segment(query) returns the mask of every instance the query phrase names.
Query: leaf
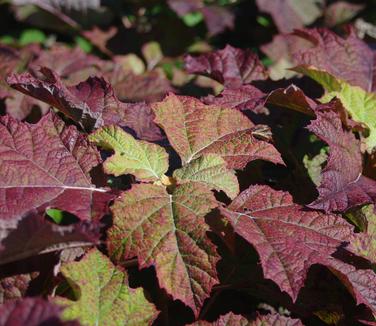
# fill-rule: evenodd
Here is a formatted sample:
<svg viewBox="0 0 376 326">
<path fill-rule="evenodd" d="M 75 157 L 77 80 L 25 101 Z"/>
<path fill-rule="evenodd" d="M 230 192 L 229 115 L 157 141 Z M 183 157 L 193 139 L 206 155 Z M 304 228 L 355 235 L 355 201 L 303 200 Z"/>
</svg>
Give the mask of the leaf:
<svg viewBox="0 0 376 326">
<path fill-rule="evenodd" d="M 0 265 L 30 257 L 41 254 L 64 249 L 69 248 L 86 246 L 99 243 L 100 233 L 100 225 L 96 222 L 83 221 L 69 226 L 60 226 L 47 221 L 44 217 L 39 214 L 34 213 L 30 213 L 17 220 L 0 220 Z"/>
<path fill-rule="evenodd" d="M 79 323 L 75 321 L 67 322 L 63 322 L 60 318 L 62 313 L 62 309 L 56 305 L 36 296 L 35 298 L 28 298 L 18 301 L 10 301 L 0 306 L 0 325 L 31 326 L 49 325 L 64 326 L 79 326 Z"/>
<path fill-rule="evenodd" d="M 366 258 L 371 262 L 376 264 L 376 215 L 374 211 L 374 205 L 363 206 L 359 209 L 362 220 L 364 220 L 366 224 L 366 228 L 365 232 L 361 232 L 356 234 L 356 238 L 352 241 L 350 245 L 351 251 L 356 253 L 356 254 Z"/>
<path fill-rule="evenodd" d="M 183 161 L 183 165 L 188 163 L 204 154 L 217 154 L 223 157 L 227 163 L 228 168 L 241 169 L 245 167 L 248 162 L 257 159 L 262 159 L 277 163 L 283 164 L 280 155 L 273 145 L 265 141 L 257 139 L 255 136 L 257 127 L 240 112 L 215 106 L 211 106 L 205 105 L 196 99 L 189 97 L 178 96 L 171 94 L 161 102 L 152 105 L 156 118 L 155 122 L 163 128 L 168 138 L 170 143 L 177 152 Z"/>
<path fill-rule="evenodd" d="M 213 284 L 218 283 L 216 264 L 218 260 L 214 245 L 210 242 L 206 235 L 208 227 L 205 223 L 204 217 L 210 210 L 218 205 L 213 195 L 208 188 L 201 184 L 195 183 L 185 183 L 176 187 L 172 194 L 168 194 L 164 187 L 150 184 L 138 184 L 132 186 L 131 190 L 124 192 L 122 196 L 116 200 L 111 209 L 114 217 L 113 226 L 109 229 L 107 243 L 110 256 L 117 261 L 122 261 L 137 256 L 140 268 L 151 266 L 155 267 L 160 287 L 165 289 L 174 299 L 180 300 L 194 311 L 196 317 L 206 298 L 209 297 Z"/>
<path fill-rule="evenodd" d="M 227 29 L 233 29 L 235 24 L 235 15 L 227 8 L 219 6 L 212 5 L 210 6 L 206 6 L 201 9 L 208 31 L 209 36 L 213 36 L 219 34 L 223 32 Z"/>
<path fill-rule="evenodd" d="M 234 108 L 242 111 L 246 110 L 250 110 L 258 113 L 261 112 L 265 103 L 266 95 L 262 91 L 255 87 L 251 85 L 244 85 L 239 88 L 226 88 L 217 96 L 209 95 L 204 98 L 204 102 L 210 105 L 214 105 L 227 108 Z"/>
<path fill-rule="evenodd" d="M 316 113 L 317 119 L 311 122 L 308 129 L 329 145 L 329 157 L 326 165 L 321 174 L 321 182 L 318 190 L 319 196 L 315 201 L 308 205 L 310 208 L 321 209 L 327 212 L 332 211 L 338 211 L 342 212 L 352 207 L 374 202 L 376 198 L 376 182 L 362 175 L 362 159 L 359 142 L 352 132 L 344 130 L 340 119 L 335 112 L 330 112 L 321 111 Z"/>
<path fill-rule="evenodd" d="M 325 71 L 339 80 L 340 79 L 348 83 L 353 86 L 360 86 L 364 91 L 371 92 L 375 90 L 373 83 L 374 78 L 375 53 L 363 40 L 359 39 L 353 30 L 345 39 L 339 36 L 333 32 L 327 29 L 297 30 L 294 34 L 305 40 L 310 42 L 311 46 L 299 50 L 294 53 L 296 65 L 307 65 L 316 67 L 316 70 Z"/>
<path fill-rule="evenodd" d="M 358 270 L 353 266 L 343 262 L 337 259 L 332 258 L 328 258 L 326 264 L 329 268 L 341 281 L 356 300 L 357 304 L 364 304 L 368 307 L 376 314 L 376 275 L 373 270 L 369 269 L 362 269 Z"/>
<path fill-rule="evenodd" d="M 105 172 L 117 176 L 125 174 L 133 174 L 139 179 L 145 181 L 157 181 L 168 169 L 168 155 L 164 148 L 158 145 L 142 141 L 137 140 L 117 126 L 107 126 L 98 130 L 89 136 L 90 141 L 103 148 L 103 149 L 116 151 L 114 155 L 107 159 L 104 163 Z"/>
<path fill-rule="evenodd" d="M 376 144 L 376 116 L 374 108 L 376 105 L 376 95 L 373 93 L 368 93 L 361 88 L 356 86 L 352 86 L 346 82 L 337 78 L 325 71 L 316 69 L 316 68 L 308 66 L 299 66 L 293 69 L 310 77 L 322 85 L 327 93 L 321 98 L 321 102 L 325 103 L 336 97 L 340 100 L 343 106 L 350 115 L 353 120 L 366 126 L 369 130 L 369 136 L 363 140 L 368 151 L 372 151 Z"/>
<path fill-rule="evenodd" d="M 220 208 L 221 212 L 230 222 L 236 232 L 256 248 L 260 258 L 265 277 L 272 280 L 295 301 L 301 288 L 303 287 L 309 267 L 314 264 L 321 262 L 337 250 L 344 242 L 349 240 L 353 232 L 352 226 L 339 216 L 326 214 L 316 211 L 309 211 L 298 205 L 294 204 L 290 195 L 280 191 L 276 191 L 266 186 L 257 185 L 251 187 L 244 191 L 226 208 Z"/>
<path fill-rule="evenodd" d="M 195 57 L 189 55 L 185 57 L 185 68 L 190 73 L 207 76 L 223 84 L 228 88 L 237 88 L 244 84 L 248 84 L 254 80 L 263 80 L 267 79 L 267 74 L 263 66 L 256 55 L 250 50 L 243 50 L 227 45 L 224 49 L 208 53 Z"/>
<path fill-rule="evenodd" d="M 177 170 L 175 170 L 173 176 L 177 179 L 178 183 L 193 182 L 203 183 L 209 187 L 218 190 L 223 190 L 233 200 L 239 192 L 239 184 L 236 175 L 231 170 L 227 169 L 225 160 L 220 156 L 216 154 L 206 154 L 192 161 L 188 164 Z"/>
<path fill-rule="evenodd" d="M 102 78 L 95 77 L 91 77 L 75 86 L 70 87 L 66 87 L 56 73 L 47 68 L 42 68 L 43 79 L 39 79 L 28 73 L 17 75 L 11 75 L 8 79 L 8 83 L 14 88 L 25 94 L 32 96 L 55 107 L 67 116 L 89 131 L 96 128 L 116 122 L 117 124 L 133 129 L 140 138 L 146 137 L 152 140 L 157 140 L 161 139 L 161 134 L 159 130 L 153 123 L 153 115 L 149 107 L 143 104 L 133 104 L 120 102 L 115 96 L 111 85 Z M 140 119 L 135 119 L 134 115 L 140 115 Z"/>
<path fill-rule="evenodd" d="M 95 148 L 89 145 L 84 136 L 80 134 L 74 126 L 66 126 L 56 115 L 49 113 L 42 118 L 38 123 L 34 125 L 17 121 L 8 116 L 0 117 L 0 204 L 2 208 L 0 212 L 0 221 L 16 221 L 31 209 L 37 209 L 42 212 L 47 208 L 58 208 L 76 215 L 81 219 L 97 218 L 103 215 L 103 202 L 110 200 L 112 196 L 106 193 L 105 189 L 97 188 L 92 184 L 89 173 L 92 168 L 101 162 L 99 154 Z"/>
<path fill-rule="evenodd" d="M 303 326 L 302 322 L 298 319 L 294 319 L 277 314 L 259 315 L 256 320 L 250 321 L 241 315 L 237 315 L 231 312 L 230 312 L 211 323 L 206 321 L 199 321 L 190 325 L 199 326 L 210 326 L 208 325 L 217 326 L 231 326 L 235 325 L 240 326 L 267 326 L 271 325 L 276 326 Z"/>
<path fill-rule="evenodd" d="M 331 27 L 345 23 L 349 21 L 366 7 L 362 4 L 356 4 L 344 1 L 340 1 L 331 4 L 326 8 L 324 18 L 326 26 Z"/>
<path fill-rule="evenodd" d="M 281 88 L 274 90 L 268 94 L 266 101 L 268 103 L 282 107 L 284 107 L 309 115 L 314 115 L 314 112 L 318 105 L 314 101 L 304 94 L 302 90 L 293 84 L 292 84 L 286 88 Z"/>
<path fill-rule="evenodd" d="M 277 0 L 257 0 L 256 2 L 260 11 L 266 12 L 271 15 L 280 32 L 285 33 L 291 32 L 295 29 L 311 24 L 323 14 L 320 8 L 320 2 L 323 6 L 324 1 L 320 0 L 293 1 Z"/>
<path fill-rule="evenodd" d="M 146 299 L 142 288 L 134 289 L 129 287 L 127 274 L 119 268 L 114 266 L 109 259 L 97 250 L 93 249 L 87 253 L 79 262 L 72 262 L 64 264 L 61 268 L 61 272 L 73 289 L 76 300 L 71 300 L 61 297 L 56 297 L 54 302 L 65 308 L 62 317 L 66 320 L 78 319 L 82 325 L 99 325 L 151 325 L 158 312 L 153 304 L 149 303 Z"/>
</svg>

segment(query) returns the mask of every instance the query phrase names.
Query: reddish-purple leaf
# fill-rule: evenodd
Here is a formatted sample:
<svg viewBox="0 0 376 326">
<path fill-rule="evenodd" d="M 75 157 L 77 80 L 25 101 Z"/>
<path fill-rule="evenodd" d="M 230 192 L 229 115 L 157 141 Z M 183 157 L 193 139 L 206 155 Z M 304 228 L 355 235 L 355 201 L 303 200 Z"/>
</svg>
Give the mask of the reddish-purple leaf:
<svg viewBox="0 0 376 326">
<path fill-rule="evenodd" d="M 80 219 L 90 219 L 105 212 L 97 212 L 98 206 L 103 208 L 103 202 L 111 198 L 104 189 L 97 189 L 91 182 L 89 171 L 101 162 L 98 151 L 88 143 L 84 136 L 80 134 L 74 126 L 65 127 L 63 121 L 50 112 L 42 118 L 38 123 L 34 125 L 17 121 L 8 116 L 0 117 L 0 204 L 2 208 L 0 212 L 0 221 L 8 221 L 17 220 L 29 210 L 38 209 L 42 211 L 48 207 L 58 208 L 77 215 Z"/>
<path fill-rule="evenodd" d="M 69 86 L 74 85 L 85 80 L 99 71 L 99 68 L 103 66 L 103 62 L 94 56 L 86 54 L 79 48 L 72 49 L 65 46 L 53 46 L 52 48 L 41 52 L 36 60 L 33 61 L 30 67 L 33 73 L 37 75 L 41 67 L 46 67 L 55 71 Z"/>
<path fill-rule="evenodd" d="M 186 69 L 189 73 L 205 75 L 223 84 L 229 88 L 237 88 L 244 84 L 248 84 L 254 80 L 265 80 L 267 76 L 266 70 L 257 57 L 251 50 L 243 50 L 227 45 L 224 49 L 208 53 L 195 57 L 188 55 L 185 59 L 185 65 Z"/>
<path fill-rule="evenodd" d="M 222 93 L 217 96 L 210 95 L 203 99 L 205 103 L 222 107 L 230 108 L 234 108 L 242 111 L 246 110 L 250 110 L 256 112 L 262 112 L 263 107 L 265 103 L 266 98 L 266 94 L 257 88 L 251 85 L 244 85 L 238 88 L 225 88 Z"/>
<path fill-rule="evenodd" d="M 44 325 L 65 326 L 79 326 L 79 323 L 75 321 L 64 322 L 60 319 L 63 310 L 62 308 L 43 299 L 38 297 L 34 298 L 28 298 L 18 301 L 11 301 L 0 306 L 0 326 L 40 326 Z"/>
<path fill-rule="evenodd" d="M 375 52 L 370 49 L 366 43 L 357 37 L 353 30 L 345 39 L 326 29 L 314 29 L 310 30 L 306 29 L 297 31 L 294 34 L 312 43 L 312 47 L 301 50 L 294 53 L 295 59 L 297 64 L 311 65 L 319 69 L 324 70 L 335 76 L 348 82 L 353 85 L 362 87 L 366 91 L 370 92 L 375 90 L 374 81 Z"/>
<path fill-rule="evenodd" d="M 179 16 L 183 16 L 191 12 L 199 10 L 203 5 L 203 1 L 201 0 L 167 0 L 167 2 L 171 9 L 175 11 Z"/>
<path fill-rule="evenodd" d="M 164 130 L 171 144 L 181 158 L 184 164 L 188 163 L 194 159 L 206 154 L 218 154 L 224 158 L 229 168 L 239 169 L 243 169 L 249 161 L 259 159 L 264 159 L 275 163 L 284 164 L 279 153 L 272 144 L 266 141 L 258 139 L 257 135 L 262 136 L 264 128 L 260 128 L 256 126 L 244 115 L 239 111 L 218 106 L 205 105 L 197 99 L 191 97 L 177 96 L 171 93 L 164 101 L 154 104 L 152 107 L 156 115 L 156 123 L 160 125 Z"/>
<path fill-rule="evenodd" d="M 357 304 L 364 304 L 370 308 L 376 314 L 376 275 L 374 271 L 370 269 L 366 269 L 358 270 L 353 266 L 345 263 L 337 259 L 332 258 L 328 258 L 326 264 L 329 268 L 341 281 L 346 287 L 356 300 Z"/>
<path fill-rule="evenodd" d="M 326 8 L 324 15 L 325 25 L 329 27 L 333 27 L 337 25 L 345 23 L 355 17 L 358 13 L 364 9 L 365 5 L 363 4 L 357 4 L 349 2 L 343 1 L 338 1 L 331 4 Z"/>
<path fill-rule="evenodd" d="M 235 231 L 255 247 L 259 254 L 265 277 L 270 279 L 277 283 L 281 290 L 287 292 L 295 301 L 300 290 L 303 286 L 310 265 L 321 262 L 337 250 L 342 244 L 350 239 L 354 228 L 339 216 L 326 214 L 316 211 L 309 211 L 298 205 L 293 203 L 291 196 L 287 193 L 276 191 L 266 186 L 253 186 L 243 192 L 226 208 L 221 208 L 221 212 L 231 223 Z"/>
<path fill-rule="evenodd" d="M 17 220 L 0 220 L 0 265 L 45 253 L 68 248 L 86 246 L 98 243 L 100 235 L 98 222 L 83 221 L 69 226 L 60 226 L 47 221 L 44 217 L 37 213 L 33 212 L 24 216 Z"/>
<path fill-rule="evenodd" d="M 8 78 L 8 83 L 14 88 L 28 95 L 32 96 L 49 104 L 55 107 L 73 120 L 81 125 L 87 130 L 115 123 L 121 126 L 128 127 L 135 131 L 138 137 L 149 140 L 159 140 L 163 137 L 160 130 L 153 122 L 154 116 L 151 110 L 147 105 L 143 104 L 121 103 L 115 96 L 111 85 L 102 78 L 95 77 L 91 77 L 75 86 L 66 87 L 61 80 L 58 75 L 51 70 L 46 68 L 41 69 L 45 79 L 38 79 L 27 73 L 12 76 Z"/>
<path fill-rule="evenodd" d="M 352 207 L 368 203 L 373 203 L 376 199 L 376 182 L 362 175 L 362 157 L 360 149 L 360 144 L 351 131 L 347 131 L 343 129 L 341 120 L 336 112 L 328 111 L 316 111 L 317 119 L 311 122 L 308 129 L 329 145 L 329 157 L 326 165 L 322 172 L 320 185 L 318 189 L 319 197 L 309 205 L 310 208 L 321 209 L 327 211 L 344 211 Z"/>
<path fill-rule="evenodd" d="M 234 23 L 235 17 L 233 13 L 228 9 L 223 7 L 217 6 L 204 6 L 201 10 L 205 20 L 209 34 L 209 36 L 213 36 L 221 33 L 227 29 L 234 29 Z"/>
<path fill-rule="evenodd" d="M 275 105 L 288 108 L 310 115 L 314 115 L 314 110 L 318 107 L 315 101 L 306 96 L 302 90 L 293 84 L 292 84 L 286 88 L 281 88 L 271 91 L 267 97 L 266 102 Z"/>
<path fill-rule="evenodd" d="M 114 218 L 113 225 L 108 232 L 108 250 L 113 259 L 120 261 L 137 256 L 140 268 L 155 266 L 159 284 L 175 299 L 181 300 L 185 304 L 190 307 L 197 316 L 206 298 L 210 296 L 211 289 L 218 281 L 216 270 L 216 264 L 219 258 L 212 244 L 206 234 L 208 227 L 205 222 L 204 216 L 218 205 L 209 188 L 202 184 L 196 183 L 185 183 L 176 187 L 170 195 L 163 186 L 148 184 L 133 185 L 132 189 L 123 193 L 121 197 L 117 199 L 112 207 Z"/>
<path fill-rule="evenodd" d="M 255 321 L 251 321 L 241 315 L 237 315 L 231 312 L 225 315 L 221 316 L 217 320 L 213 322 L 201 321 L 196 322 L 190 325 L 199 326 L 252 326 L 303 326 L 302 322 L 298 319 L 294 319 L 277 314 L 259 315 Z"/>
<path fill-rule="evenodd" d="M 272 17 L 279 30 L 284 33 L 292 32 L 295 28 L 301 28 L 314 22 L 322 14 L 321 9 L 319 5 L 320 0 L 289 1 L 283 0 L 257 0 L 256 3 L 260 10 L 269 13 Z"/>
</svg>

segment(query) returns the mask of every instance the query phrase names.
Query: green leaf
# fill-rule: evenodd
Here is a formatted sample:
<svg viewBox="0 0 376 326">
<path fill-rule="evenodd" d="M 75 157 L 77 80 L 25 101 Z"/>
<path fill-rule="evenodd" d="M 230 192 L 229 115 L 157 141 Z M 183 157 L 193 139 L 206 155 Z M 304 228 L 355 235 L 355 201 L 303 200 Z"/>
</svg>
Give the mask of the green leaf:
<svg viewBox="0 0 376 326">
<path fill-rule="evenodd" d="M 76 45 L 84 51 L 84 52 L 89 53 L 92 51 L 93 47 L 91 43 L 89 41 L 82 37 L 78 36 L 76 36 L 74 40 L 75 40 Z"/>
<path fill-rule="evenodd" d="M 222 190 L 232 199 L 236 197 L 239 192 L 239 186 L 237 178 L 234 172 L 228 169 L 227 169 L 225 160 L 221 156 L 214 154 L 206 154 L 192 161 L 183 167 L 175 171 L 173 176 L 177 179 L 178 183 L 188 182 L 190 181 L 202 183 L 207 185 L 211 188 L 218 190 Z"/>
<path fill-rule="evenodd" d="M 192 27 L 198 24 L 203 21 L 204 18 L 202 13 L 200 12 L 192 12 L 183 16 L 182 19 L 187 26 Z"/>
<path fill-rule="evenodd" d="M 60 224 L 62 223 L 64 216 L 64 212 L 58 209 L 48 209 L 47 208 L 46 213 L 55 223 Z"/>
<path fill-rule="evenodd" d="M 20 34 L 19 44 L 22 46 L 24 46 L 31 43 L 43 43 L 45 42 L 47 38 L 45 34 L 42 31 L 34 29 L 30 29 L 23 31 L 21 35 Z"/>
<path fill-rule="evenodd" d="M 104 162 L 104 168 L 106 173 L 117 176 L 125 174 L 132 174 L 141 181 L 157 181 L 168 169 L 168 154 L 161 146 L 144 141 L 137 140 L 117 126 L 106 126 L 99 129 L 89 136 L 90 141 L 103 148 L 103 149 L 112 150 L 116 153 Z"/>
<path fill-rule="evenodd" d="M 71 262 L 66 264 L 61 267 L 61 272 L 71 286 L 76 297 L 74 301 L 61 297 L 56 297 L 55 302 L 64 307 L 63 318 L 66 320 L 71 320 L 78 319 L 82 325 L 92 326 L 133 325 L 146 325 L 151 324 L 157 315 L 157 311 L 153 304 L 149 303 L 145 297 L 142 288 L 134 289 L 129 287 L 126 273 L 113 265 L 109 259 L 96 249 L 89 251 L 79 262 Z"/>
<path fill-rule="evenodd" d="M 311 78 L 323 86 L 326 92 L 320 100 L 321 102 L 326 103 L 335 97 L 341 100 L 341 103 L 351 116 L 354 121 L 361 123 L 369 129 L 369 136 L 364 140 L 367 151 L 371 152 L 376 145 L 376 94 L 367 92 L 358 86 L 353 86 L 342 80 L 323 70 L 319 70 L 312 66 L 301 65 L 292 69 L 295 71 L 303 74 Z"/>
</svg>

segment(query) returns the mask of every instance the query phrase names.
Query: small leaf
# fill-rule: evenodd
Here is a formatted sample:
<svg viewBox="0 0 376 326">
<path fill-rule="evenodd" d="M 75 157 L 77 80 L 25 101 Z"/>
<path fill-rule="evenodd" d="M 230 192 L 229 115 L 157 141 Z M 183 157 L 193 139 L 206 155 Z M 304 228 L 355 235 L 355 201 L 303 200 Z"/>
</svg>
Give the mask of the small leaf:
<svg viewBox="0 0 376 326">
<path fill-rule="evenodd" d="M 98 130 L 89 136 L 90 141 L 107 150 L 114 150 L 115 154 L 109 158 L 104 163 L 105 172 L 117 176 L 125 174 L 133 174 L 139 179 L 145 181 L 157 181 L 168 169 L 168 154 L 164 149 L 158 145 L 143 141 L 137 140 L 117 126 L 106 126 Z"/>
<path fill-rule="evenodd" d="M 146 300 L 142 288 L 134 289 L 130 288 L 128 284 L 128 278 L 126 273 L 113 265 L 109 259 L 96 249 L 94 249 L 89 252 L 78 262 L 67 263 L 61 267 L 61 272 L 71 286 L 76 297 L 74 301 L 61 297 L 56 297 L 55 302 L 65 308 L 63 314 L 63 318 L 67 320 L 71 320 L 78 319 L 85 326 L 90 326 L 141 325 L 151 325 L 157 314 L 156 308 Z"/>
<path fill-rule="evenodd" d="M 192 161 L 180 169 L 176 170 L 173 175 L 179 183 L 192 181 L 193 182 L 197 182 L 205 184 L 217 190 L 223 190 L 232 200 L 239 192 L 239 185 L 236 177 L 234 173 L 226 167 L 226 163 L 221 156 L 214 154 L 206 154 Z"/>
</svg>

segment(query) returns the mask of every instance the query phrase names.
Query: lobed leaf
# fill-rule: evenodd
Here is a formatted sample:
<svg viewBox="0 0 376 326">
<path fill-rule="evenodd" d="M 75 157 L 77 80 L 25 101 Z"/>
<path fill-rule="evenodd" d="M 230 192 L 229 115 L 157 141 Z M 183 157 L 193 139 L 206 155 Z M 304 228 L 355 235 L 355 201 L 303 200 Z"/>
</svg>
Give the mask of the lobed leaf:
<svg viewBox="0 0 376 326">
<path fill-rule="evenodd" d="M 293 202 L 290 195 L 280 191 L 276 191 L 266 186 L 256 185 L 244 191 L 226 208 L 220 208 L 221 212 L 230 222 L 237 233 L 254 246 L 259 254 L 265 277 L 271 279 L 279 286 L 281 290 L 287 292 L 295 301 L 301 288 L 303 287 L 309 267 L 314 264 L 319 263 L 331 256 L 340 246 L 350 239 L 353 233 L 353 227 L 339 216 L 326 214 L 315 211 L 308 211 Z"/>
<path fill-rule="evenodd" d="M 168 138 L 170 143 L 177 152 L 183 161 L 183 165 L 188 163 L 204 154 L 218 154 L 224 158 L 229 168 L 240 169 L 244 168 L 248 162 L 258 159 L 262 159 L 277 163 L 283 164 L 280 155 L 273 145 L 265 141 L 257 139 L 254 135 L 255 125 L 240 112 L 220 107 L 205 105 L 198 100 L 190 97 L 178 96 L 171 94 L 163 100 L 165 101 L 153 104 L 152 108 L 156 116 L 155 122 L 163 128 Z"/>
<path fill-rule="evenodd" d="M 133 289 L 129 287 L 127 275 L 124 271 L 114 266 L 109 259 L 97 250 L 94 249 L 89 252 L 78 262 L 65 263 L 61 268 L 61 272 L 73 289 L 77 300 L 72 300 L 58 296 L 54 301 L 62 307 L 64 307 L 63 318 L 66 320 L 79 320 L 82 325 L 93 326 L 110 325 L 151 325 L 158 312 L 154 306 L 147 301 L 141 288 Z"/>
<path fill-rule="evenodd" d="M 192 161 L 188 164 L 179 169 L 174 171 L 173 177 L 176 178 L 178 183 L 193 182 L 203 183 L 209 187 L 218 190 L 223 190 L 233 200 L 239 192 L 239 184 L 236 175 L 231 170 L 227 169 L 225 160 L 221 156 L 214 154 L 206 154 Z"/>
<path fill-rule="evenodd" d="M 105 126 L 93 133 L 89 137 L 90 141 L 107 150 L 112 150 L 116 153 L 104 162 L 104 168 L 106 173 L 117 176 L 125 174 L 133 174 L 139 179 L 145 181 L 154 181 L 159 180 L 162 175 L 168 170 L 168 155 L 164 148 L 158 145 L 142 141 L 137 140 L 117 126 Z"/>
<path fill-rule="evenodd" d="M 0 212 L 0 221 L 16 221 L 30 210 L 35 209 L 42 211 L 46 208 L 58 208 L 76 215 L 81 219 L 97 218 L 103 215 L 103 203 L 113 198 L 105 189 L 96 188 L 91 182 L 89 171 L 101 162 L 99 154 L 73 126 L 65 126 L 62 120 L 51 112 L 34 125 L 17 121 L 8 116 L 0 117 L 0 204 L 2 208 Z"/>
<path fill-rule="evenodd" d="M 254 80 L 262 80 L 267 79 L 267 74 L 257 55 L 249 50 L 243 50 L 227 45 L 224 49 L 208 53 L 195 57 L 189 55 L 185 57 L 185 68 L 189 73 L 205 75 L 223 84 L 229 88 L 237 88 L 244 84 L 248 84 Z"/>
<path fill-rule="evenodd" d="M 171 194 L 167 193 L 164 187 L 150 184 L 143 184 L 133 185 L 132 189 L 123 193 L 121 197 L 116 200 L 112 208 L 114 218 L 113 225 L 109 230 L 107 243 L 110 256 L 117 261 L 132 258 L 137 255 L 140 269 L 151 265 L 155 267 L 159 283 L 174 299 L 178 299 L 191 308 L 197 316 L 205 300 L 209 295 L 214 284 L 218 283 L 216 268 L 218 256 L 213 245 L 206 235 L 208 228 L 203 217 L 218 204 L 213 195 L 207 187 L 198 183 L 185 183 L 177 186 Z"/>
</svg>

